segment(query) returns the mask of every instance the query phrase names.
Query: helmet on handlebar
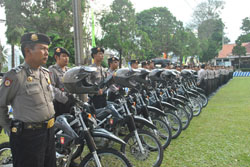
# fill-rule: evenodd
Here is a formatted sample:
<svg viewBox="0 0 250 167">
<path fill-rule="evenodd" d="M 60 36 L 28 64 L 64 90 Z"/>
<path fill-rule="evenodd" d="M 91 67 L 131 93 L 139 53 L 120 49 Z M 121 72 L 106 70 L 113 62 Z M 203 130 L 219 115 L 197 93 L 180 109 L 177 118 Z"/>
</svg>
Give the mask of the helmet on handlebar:
<svg viewBox="0 0 250 167">
<path fill-rule="evenodd" d="M 65 87 L 68 92 L 78 94 L 82 94 L 86 93 L 93 94 L 99 93 L 98 92 L 99 89 L 98 86 L 92 83 L 90 79 L 90 75 L 97 70 L 95 67 L 80 66 L 72 68 L 66 72 L 63 78 L 63 82 Z"/>
<path fill-rule="evenodd" d="M 118 69 L 114 75 L 114 82 L 119 85 L 123 87 L 134 88 L 136 87 L 138 83 L 135 81 L 136 73 L 137 73 L 140 71 L 138 70 L 126 68 L 121 68 L 123 69 Z"/>
<path fill-rule="evenodd" d="M 181 71 L 181 76 L 187 78 L 191 77 L 193 73 L 192 72 L 191 70 L 185 69 Z"/>
<path fill-rule="evenodd" d="M 152 70 L 149 74 L 149 77 L 151 81 L 162 81 L 162 77 L 161 79 L 160 75 L 163 71 L 163 69 L 156 69 Z"/>
<path fill-rule="evenodd" d="M 163 71 L 160 75 L 161 78 L 166 81 L 169 80 L 170 80 L 175 77 L 176 77 L 177 74 L 171 70 L 167 70 L 167 69 Z"/>
<path fill-rule="evenodd" d="M 136 82 L 143 83 L 144 84 L 148 84 L 149 83 L 147 79 L 147 77 L 150 72 L 149 70 L 142 68 L 140 68 L 136 70 L 140 71 L 135 73 L 136 77 L 134 78 Z"/>
</svg>

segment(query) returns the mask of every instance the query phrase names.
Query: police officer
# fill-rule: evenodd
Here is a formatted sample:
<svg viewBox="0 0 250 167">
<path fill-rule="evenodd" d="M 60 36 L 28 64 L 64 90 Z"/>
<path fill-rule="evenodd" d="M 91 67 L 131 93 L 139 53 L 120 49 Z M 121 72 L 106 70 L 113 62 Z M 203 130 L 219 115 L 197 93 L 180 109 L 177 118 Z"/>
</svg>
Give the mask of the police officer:
<svg viewBox="0 0 250 167">
<path fill-rule="evenodd" d="M 97 69 L 97 71 L 93 73 L 92 74 L 90 80 L 91 78 L 92 83 L 100 84 L 106 77 L 106 73 L 104 68 L 101 65 L 102 62 L 104 57 L 104 49 L 99 47 L 96 47 L 91 49 L 91 55 L 94 60 L 94 63 L 90 66 L 92 67 L 96 67 Z M 103 93 L 103 89 L 99 89 L 98 95 L 89 95 L 91 96 L 91 100 L 94 105 L 96 109 L 101 108 L 106 106 L 106 99 Z"/>
<path fill-rule="evenodd" d="M 146 69 L 150 68 L 148 66 L 148 62 L 146 61 L 142 61 L 141 63 L 141 67 Z"/>
<path fill-rule="evenodd" d="M 134 69 L 138 69 L 139 60 L 138 62 L 138 60 L 134 60 L 134 59 L 130 61 L 131 68 Z"/>
<path fill-rule="evenodd" d="M 70 108 L 73 104 L 72 96 L 69 95 L 64 92 L 64 85 L 62 79 L 64 75 L 69 69 L 67 66 L 69 62 L 69 58 L 70 56 L 69 52 L 65 49 L 61 47 L 57 47 L 55 48 L 54 49 L 54 57 L 56 61 L 56 64 L 49 67 L 49 69 L 51 76 L 51 80 L 52 84 L 54 87 L 54 93 L 55 97 L 54 102 L 54 108 L 56 113 L 55 115 L 56 117 L 64 113 L 69 113 L 70 109 Z"/>
<path fill-rule="evenodd" d="M 55 113 L 52 100 L 52 88 L 49 73 L 49 71 L 41 66 L 47 63 L 48 57 L 48 46 L 50 43 L 49 37 L 43 34 L 35 33 L 27 33 L 22 36 L 21 41 L 21 48 L 25 62 L 16 68 L 9 71 L 4 77 L 0 87 L 0 125 L 10 131 L 10 143 L 13 160 L 13 167 L 55 167 L 56 165 L 55 149 L 54 130 L 53 126 L 54 124 L 54 115 Z M 8 117 L 8 107 L 9 103 L 13 107 L 13 118 L 12 122 Z"/>
<path fill-rule="evenodd" d="M 108 61 L 109 68 L 107 72 L 108 77 L 109 75 L 113 75 L 116 70 L 118 69 L 119 63 L 119 58 L 115 56 L 113 56 L 109 58 Z M 117 85 L 113 84 L 109 87 L 108 92 L 108 99 L 109 101 L 113 101 L 115 100 L 117 96 L 116 97 L 117 92 L 118 94 L 119 88 Z"/>
<path fill-rule="evenodd" d="M 198 74 L 197 85 L 204 90 L 206 90 L 206 86 L 207 74 L 205 70 L 205 64 L 203 64 L 202 63 L 201 68 L 198 72 Z"/>
<path fill-rule="evenodd" d="M 152 60 L 149 60 L 148 63 L 148 68 L 149 70 L 153 70 L 155 68 L 154 63 Z"/>
</svg>

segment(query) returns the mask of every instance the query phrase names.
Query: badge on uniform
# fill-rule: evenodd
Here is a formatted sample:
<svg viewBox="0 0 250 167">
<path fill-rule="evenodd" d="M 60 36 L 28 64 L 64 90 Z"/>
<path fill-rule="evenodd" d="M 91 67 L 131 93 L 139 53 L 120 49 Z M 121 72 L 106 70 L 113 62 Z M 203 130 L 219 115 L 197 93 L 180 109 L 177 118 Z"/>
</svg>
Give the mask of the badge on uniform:
<svg viewBox="0 0 250 167">
<path fill-rule="evenodd" d="M 16 127 L 12 127 L 11 130 L 11 132 L 16 133 L 17 132 L 17 128 Z"/>
<path fill-rule="evenodd" d="M 51 84 L 50 78 L 48 76 L 47 80 L 48 84 Z"/>
<path fill-rule="evenodd" d="M 12 81 L 13 80 L 11 80 L 7 78 L 6 78 L 4 82 L 4 84 L 7 88 L 8 87 L 11 85 Z"/>
<path fill-rule="evenodd" d="M 32 82 L 33 79 L 30 75 L 27 79 L 28 82 Z"/>
<path fill-rule="evenodd" d="M 50 128 L 54 126 L 54 123 L 55 119 L 53 118 L 49 120 L 47 126 L 47 128 Z"/>
</svg>

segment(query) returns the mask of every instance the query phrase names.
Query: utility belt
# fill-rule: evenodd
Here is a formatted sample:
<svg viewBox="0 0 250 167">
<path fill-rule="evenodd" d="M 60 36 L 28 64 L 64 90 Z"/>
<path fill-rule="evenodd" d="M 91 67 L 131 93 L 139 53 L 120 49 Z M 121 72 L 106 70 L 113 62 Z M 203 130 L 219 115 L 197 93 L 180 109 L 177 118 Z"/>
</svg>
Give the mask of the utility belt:
<svg viewBox="0 0 250 167">
<path fill-rule="evenodd" d="M 40 129 L 48 129 L 53 127 L 54 125 L 55 120 L 54 117 L 42 122 L 24 122 L 17 120 L 12 120 L 11 123 L 11 131 L 12 133 L 21 134 L 22 130 L 25 129 L 29 129 L 33 130 Z"/>
</svg>

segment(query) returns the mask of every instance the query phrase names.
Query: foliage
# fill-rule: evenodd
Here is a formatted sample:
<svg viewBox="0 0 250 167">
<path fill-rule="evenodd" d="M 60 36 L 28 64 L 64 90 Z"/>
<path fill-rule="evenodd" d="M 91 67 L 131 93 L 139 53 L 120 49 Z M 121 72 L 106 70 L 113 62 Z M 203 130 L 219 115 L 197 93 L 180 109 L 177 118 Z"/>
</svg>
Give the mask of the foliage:
<svg viewBox="0 0 250 167">
<path fill-rule="evenodd" d="M 244 34 L 249 34 L 250 32 L 250 18 L 248 17 L 247 17 L 243 19 L 241 29 L 242 30 Z"/>
<path fill-rule="evenodd" d="M 243 45 L 242 47 L 242 42 L 237 40 L 236 42 L 236 46 L 233 48 L 232 53 L 233 55 L 240 56 L 246 56 L 246 49 Z"/>
<path fill-rule="evenodd" d="M 205 21 L 208 20 L 220 19 L 219 18 L 221 11 L 224 7 L 225 2 L 222 0 L 207 0 L 202 2 L 197 5 L 193 13 L 193 19 L 189 26 L 193 28 L 199 28 L 197 27 Z"/>
<path fill-rule="evenodd" d="M 103 46 L 107 48 L 113 49 L 119 52 L 120 57 L 120 61 L 122 56 L 124 57 L 128 57 L 135 46 L 134 44 L 134 40 L 136 36 L 136 24 L 135 10 L 133 7 L 132 3 L 128 0 L 114 0 L 111 6 L 109 7 L 111 8 L 109 12 L 104 13 L 100 21 L 100 24 L 102 28 L 103 32 L 103 36 L 100 43 Z M 121 65 L 121 60 L 120 62 L 120 67 Z"/>
<path fill-rule="evenodd" d="M 72 0 L 36 0 L 38 1 L 30 0 L 21 1 L 17 0 L 2 0 L 1 3 L 5 8 L 6 14 L 6 21 L 7 29 L 6 36 L 7 34 L 8 43 L 15 44 L 19 44 L 20 39 L 21 35 L 25 32 L 36 32 L 43 33 L 47 34 L 52 37 L 52 49 L 56 46 L 64 47 L 70 52 L 72 56 L 74 55 L 73 34 L 71 31 L 73 23 Z M 53 58 L 48 60 L 48 65 L 51 65 L 53 62 Z M 74 64 L 74 58 L 71 58 L 69 63 Z M 84 8 L 85 3 L 82 3 L 82 8 Z M 50 55 L 50 57 L 54 55 Z"/>
<path fill-rule="evenodd" d="M 202 53 L 203 51 L 202 57 L 202 61 L 208 61 L 212 59 L 217 56 L 222 47 L 222 41 L 223 31 L 224 25 L 220 19 L 208 19 L 210 20 L 203 21 L 198 28 L 198 38 L 200 39 L 202 48 Z"/>
</svg>

